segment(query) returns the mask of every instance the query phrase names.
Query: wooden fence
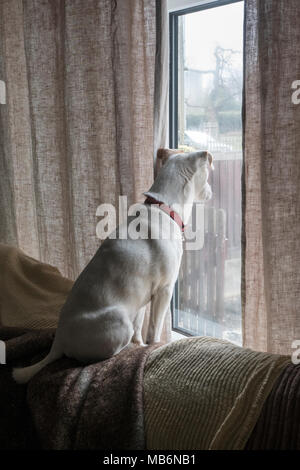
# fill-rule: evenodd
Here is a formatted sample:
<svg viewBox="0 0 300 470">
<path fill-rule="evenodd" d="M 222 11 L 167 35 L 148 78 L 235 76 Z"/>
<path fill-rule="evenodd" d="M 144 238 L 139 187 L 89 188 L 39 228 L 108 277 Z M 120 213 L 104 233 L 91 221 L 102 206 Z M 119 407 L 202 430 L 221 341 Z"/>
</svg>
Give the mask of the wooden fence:
<svg viewBox="0 0 300 470">
<path fill-rule="evenodd" d="M 234 320 L 233 316 L 239 313 L 232 311 L 232 301 L 238 305 L 239 299 L 228 299 L 225 290 L 225 267 L 226 261 L 240 257 L 241 205 L 241 169 L 242 161 L 238 159 L 232 160 L 218 160 L 214 162 L 215 170 L 211 175 L 210 180 L 213 191 L 213 199 L 205 205 L 204 228 L 204 245 L 202 249 L 197 251 L 184 251 L 178 282 L 175 315 L 175 326 L 192 333 L 209 335 L 222 337 L 223 330 L 229 327 L 227 323 Z M 235 275 L 240 276 L 239 271 Z"/>
</svg>

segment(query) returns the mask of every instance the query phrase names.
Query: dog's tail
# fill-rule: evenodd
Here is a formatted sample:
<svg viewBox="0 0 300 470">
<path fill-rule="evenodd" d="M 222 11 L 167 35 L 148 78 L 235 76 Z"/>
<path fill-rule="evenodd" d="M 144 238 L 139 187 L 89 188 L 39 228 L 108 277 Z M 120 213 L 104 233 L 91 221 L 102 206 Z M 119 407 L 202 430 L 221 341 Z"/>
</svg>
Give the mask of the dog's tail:
<svg viewBox="0 0 300 470">
<path fill-rule="evenodd" d="M 13 377 L 17 383 L 21 384 L 26 383 L 38 372 L 45 366 L 50 363 L 60 358 L 63 354 L 61 349 L 57 343 L 56 338 L 55 338 L 50 351 L 48 355 L 42 360 L 34 365 L 22 368 L 14 368 L 12 373 Z"/>
</svg>

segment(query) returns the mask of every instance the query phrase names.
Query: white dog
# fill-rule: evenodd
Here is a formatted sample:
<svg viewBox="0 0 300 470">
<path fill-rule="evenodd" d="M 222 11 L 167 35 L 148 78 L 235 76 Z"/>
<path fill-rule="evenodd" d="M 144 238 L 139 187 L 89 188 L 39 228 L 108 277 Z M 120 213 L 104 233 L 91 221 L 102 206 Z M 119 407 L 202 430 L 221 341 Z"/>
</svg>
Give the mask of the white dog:
<svg viewBox="0 0 300 470">
<path fill-rule="evenodd" d="M 141 228 L 152 234 L 146 239 L 123 239 L 123 233 L 132 219 L 129 217 L 126 225 L 119 226 L 116 231 L 117 238 L 107 238 L 75 282 L 62 309 L 53 345 L 48 355 L 40 362 L 28 367 L 14 369 L 13 376 L 17 382 L 24 383 L 46 365 L 64 355 L 78 360 L 84 363 L 97 362 L 111 357 L 117 354 L 131 342 L 143 345 L 141 332 L 146 304 L 151 300 L 151 313 L 147 343 L 159 342 L 165 315 L 168 310 L 174 286 L 178 275 L 182 254 L 182 244 L 181 223 L 187 223 L 193 201 L 203 201 L 211 198 L 211 188 L 207 181 L 212 158 L 208 152 L 195 152 L 193 153 L 172 155 L 162 168 L 150 190 L 146 194 L 146 215 L 140 217 Z M 172 235 L 168 238 L 163 236 L 172 225 Z M 159 217 L 150 217 L 151 211 L 159 211 Z M 165 205 L 152 205 L 148 202 L 161 202 Z"/>
</svg>

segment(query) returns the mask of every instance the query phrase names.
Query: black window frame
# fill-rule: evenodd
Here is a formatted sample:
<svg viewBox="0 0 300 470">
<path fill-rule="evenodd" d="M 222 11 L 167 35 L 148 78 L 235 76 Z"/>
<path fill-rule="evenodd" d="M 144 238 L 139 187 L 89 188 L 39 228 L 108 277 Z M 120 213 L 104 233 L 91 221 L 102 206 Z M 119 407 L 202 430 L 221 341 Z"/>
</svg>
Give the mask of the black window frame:
<svg viewBox="0 0 300 470">
<path fill-rule="evenodd" d="M 169 12 L 169 148 L 178 148 L 178 21 L 179 17 L 188 14 L 206 10 L 245 1 L 246 0 L 214 0 L 214 1 L 175 11 Z M 193 336 L 187 329 L 174 327 L 179 321 L 175 322 L 176 312 L 176 307 L 179 303 L 179 298 L 178 279 L 175 285 L 171 303 L 172 330 L 185 336 L 191 337 Z"/>
</svg>

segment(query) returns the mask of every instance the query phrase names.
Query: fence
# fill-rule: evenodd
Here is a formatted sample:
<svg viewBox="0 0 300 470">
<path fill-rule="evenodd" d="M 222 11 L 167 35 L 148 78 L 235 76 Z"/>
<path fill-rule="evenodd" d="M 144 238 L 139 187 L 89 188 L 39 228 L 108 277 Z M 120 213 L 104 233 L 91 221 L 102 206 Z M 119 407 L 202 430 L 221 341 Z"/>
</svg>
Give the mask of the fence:
<svg viewBox="0 0 300 470">
<path fill-rule="evenodd" d="M 192 334 L 208 335 L 223 337 L 240 342 L 240 243 L 241 217 L 241 169 L 242 161 L 238 159 L 223 159 L 214 161 L 215 170 L 211 175 L 211 183 L 214 195 L 212 200 L 205 205 L 205 235 L 203 248 L 198 251 L 184 251 L 178 281 L 178 285 L 175 302 L 174 326 Z"/>
</svg>

